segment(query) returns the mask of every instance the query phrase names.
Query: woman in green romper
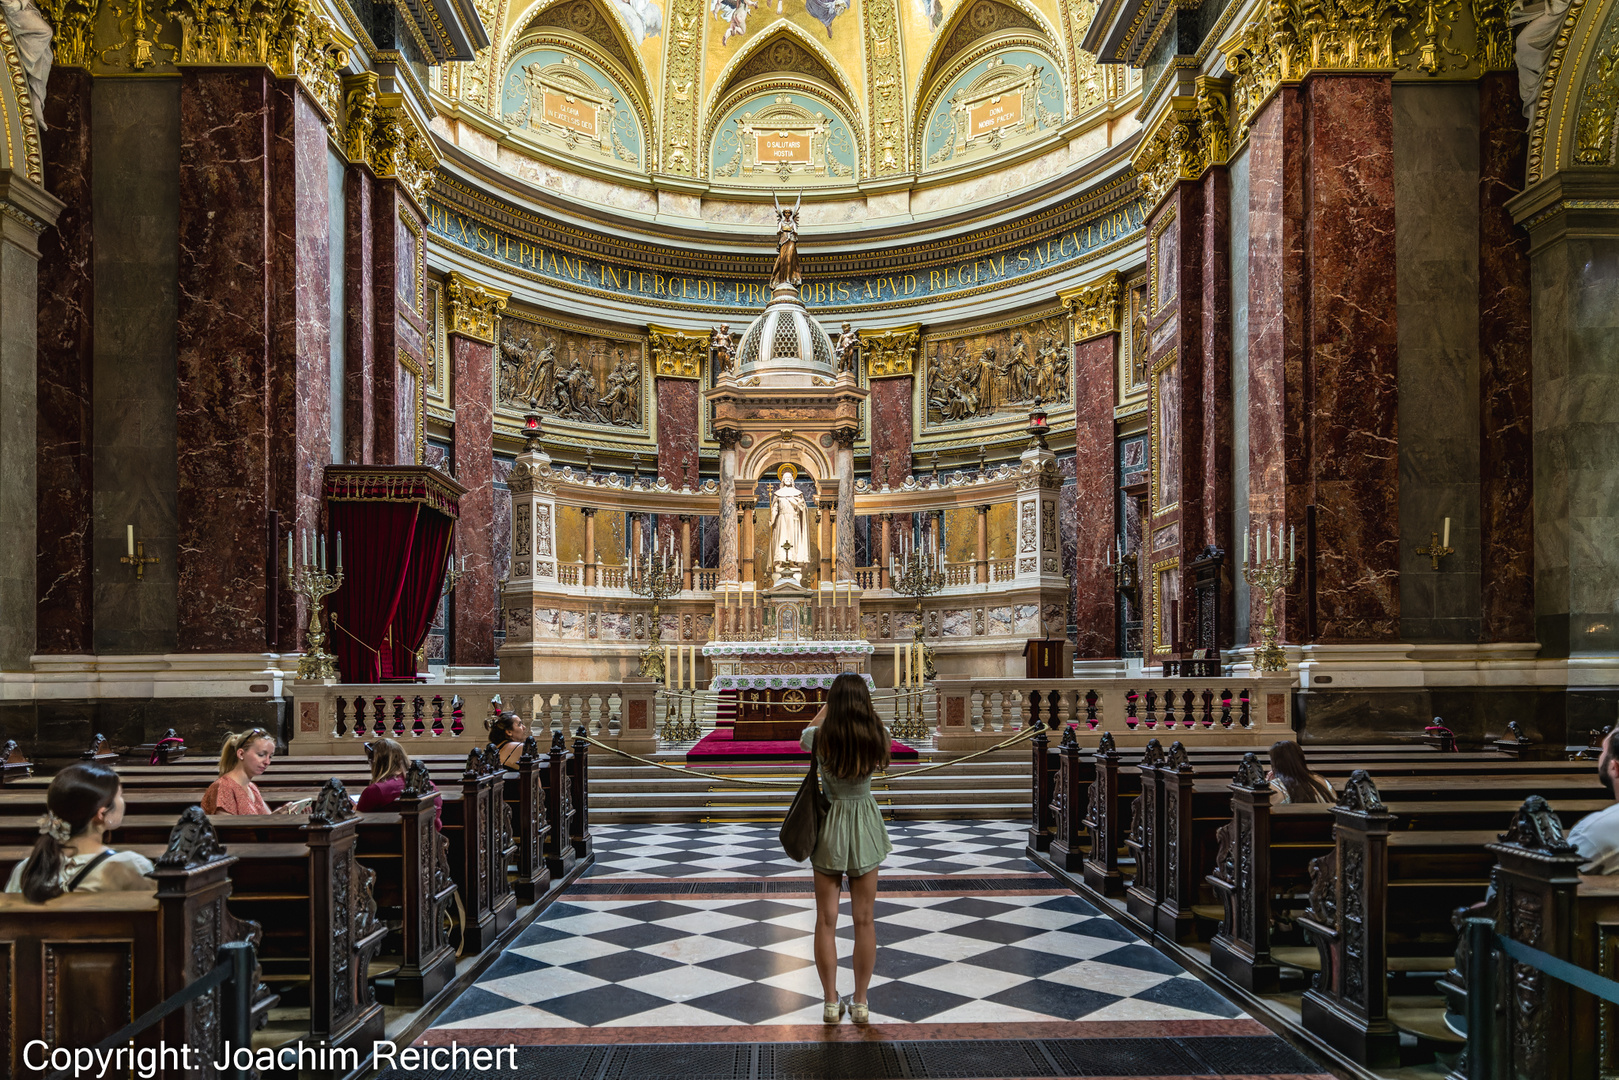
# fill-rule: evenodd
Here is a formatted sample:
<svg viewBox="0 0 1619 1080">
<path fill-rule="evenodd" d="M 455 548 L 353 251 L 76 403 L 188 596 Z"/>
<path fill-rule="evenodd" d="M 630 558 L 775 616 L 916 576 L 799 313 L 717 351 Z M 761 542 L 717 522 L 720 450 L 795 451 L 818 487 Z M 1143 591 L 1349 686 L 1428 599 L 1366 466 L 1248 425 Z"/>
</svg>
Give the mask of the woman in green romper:
<svg viewBox="0 0 1619 1080">
<path fill-rule="evenodd" d="M 814 871 L 817 914 L 814 935 L 814 957 L 824 993 L 824 1022 L 837 1024 L 846 1009 L 837 991 L 836 932 L 843 874 L 848 874 L 854 932 L 853 964 L 855 987 L 848 1009 L 855 1024 L 869 1023 L 867 992 L 875 964 L 876 946 L 873 916 L 878 864 L 892 849 L 880 811 L 870 789 L 870 775 L 889 766 L 891 744 L 887 732 L 877 718 L 864 679 L 848 672 L 833 681 L 827 703 L 801 735 L 801 747 L 818 759 L 822 791 L 831 807 L 819 830 L 811 861 Z"/>
</svg>

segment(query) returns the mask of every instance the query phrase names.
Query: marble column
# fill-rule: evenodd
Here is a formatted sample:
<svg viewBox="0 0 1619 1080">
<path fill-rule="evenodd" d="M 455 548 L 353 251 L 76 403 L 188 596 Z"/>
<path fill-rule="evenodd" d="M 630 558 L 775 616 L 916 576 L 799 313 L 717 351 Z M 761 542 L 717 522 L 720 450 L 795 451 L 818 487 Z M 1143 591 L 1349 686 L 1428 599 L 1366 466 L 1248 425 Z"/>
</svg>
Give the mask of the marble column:
<svg viewBox="0 0 1619 1080">
<path fill-rule="evenodd" d="M 596 547 L 595 520 L 598 509 L 586 507 L 581 510 L 585 524 L 584 557 L 584 586 L 593 586 L 596 581 Z"/>
<path fill-rule="evenodd" d="M 739 580 L 739 566 L 736 489 L 737 447 L 741 432 L 731 429 L 721 429 L 715 432 L 720 448 L 719 506 L 718 515 L 719 545 L 719 582 L 734 583 Z"/>
<path fill-rule="evenodd" d="M 270 420 L 270 297 L 267 292 L 273 250 L 271 170 L 273 157 L 274 103 L 270 75 L 256 69 L 186 69 L 181 76 L 178 350 L 178 649 L 208 653 L 261 652 L 267 649 L 266 591 L 267 517 L 272 501 L 266 482 L 273 469 Z"/>
<path fill-rule="evenodd" d="M 1529 240 L 1513 221 L 1506 203 L 1519 193 L 1526 168 L 1526 135 L 1516 72 L 1486 72 L 1478 82 L 1480 135 L 1478 268 L 1479 276 L 1478 316 L 1480 416 L 1479 429 L 1481 641 L 1516 642 L 1535 640 L 1534 483 Z"/>
<path fill-rule="evenodd" d="M 975 507 L 976 517 L 975 578 L 975 584 L 985 585 L 989 582 L 988 559 L 988 526 L 987 521 L 990 508 L 989 504 L 981 504 Z"/>
<path fill-rule="evenodd" d="M 37 348 L 37 540 L 28 544 L 38 552 L 36 594 L 37 651 L 41 653 L 86 654 L 93 652 L 93 384 L 94 238 L 93 234 L 91 76 L 83 70 L 57 66 L 51 70 L 44 112 L 47 128 L 41 134 L 44 176 L 49 192 L 64 205 L 54 227 L 39 237 Z M 22 613 L 30 607 L 7 604 L 8 609 Z"/>
<path fill-rule="evenodd" d="M 693 588 L 692 535 L 692 527 L 695 516 L 688 514 L 683 514 L 679 516 L 680 530 L 680 549 L 682 561 L 682 588 L 688 591 Z"/>
<path fill-rule="evenodd" d="M 699 463 L 698 443 L 700 414 L 699 383 L 694 379 L 674 377 L 659 377 L 655 380 L 657 419 L 658 475 L 673 487 L 682 488 L 689 474 L 694 488 L 697 483 Z"/>
<path fill-rule="evenodd" d="M 376 423 L 372 385 L 376 354 L 372 220 L 373 177 L 367 167 L 350 164 L 345 173 L 344 295 L 345 328 L 344 347 L 344 451 L 347 464 L 373 464 Z"/>
<path fill-rule="evenodd" d="M 1076 594 L 1074 620 L 1077 627 L 1075 658 L 1116 658 L 1119 653 L 1114 575 L 1108 564 L 1108 553 L 1114 549 L 1117 532 L 1115 487 L 1113 403 L 1118 333 L 1116 328 L 1084 340 L 1075 345 L 1076 518 L 1075 523 L 1076 564 L 1073 569 Z M 987 540 L 987 505 L 979 508 L 979 537 L 980 581 L 988 581 Z"/>
<path fill-rule="evenodd" d="M 742 564 L 743 581 L 754 581 L 756 577 L 755 555 L 756 535 L 756 507 L 752 501 L 755 497 L 750 489 L 748 495 L 749 501 L 742 511 Z"/>
<path fill-rule="evenodd" d="M 835 527 L 836 575 L 839 582 L 852 582 L 854 578 L 854 490 L 855 484 L 853 444 L 857 433 L 852 429 L 839 429 L 832 432 L 835 445 L 834 466 L 838 475 L 837 508 Z"/>
<path fill-rule="evenodd" d="M 448 656 L 451 665 L 477 667 L 495 664 L 494 622 L 497 605 L 494 558 L 495 516 L 493 473 L 493 346 L 509 294 L 451 272 L 445 281 L 446 329 L 452 363 L 455 417 L 453 452 L 456 479 L 468 490 L 460 499 L 455 555 L 465 560 L 465 571 L 451 596 L 453 634 Z"/>
<path fill-rule="evenodd" d="M 890 558 L 892 551 L 893 524 L 894 518 L 892 513 L 886 512 L 880 515 L 880 544 L 873 560 L 878 568 L 878 588 L 891 588 Z"/>
<path fill-rule="evenodd" d="M 870 380 L 871 440 L 871 483 L 874 489 L 884 486 L 897 488 L 910 473 L 913 432 L 912 402 L 914 391 L 914 376 L 903 376 L 878 378 Z"/>
<path fill-rule="evenodd" d="M 1197 388 L 1202 410 L 1201 439 L 1198 456 L 1202 497 L 1196 549 L 1187 548 L 1189 558 L 1197 558 L 1206 547 L 1218 547 L 1227 553 L 1224 565 L 1229 576 L 1241 549 L 1233 548 L 1233 461 L 1231 217 L 1231 182 L 1229 168 L 1223 164 L 1212 165 L 1199 184 L 1202 206 L 1200 323 L 1197 329 L 1201 354 L 1201 385 Z M 1215 647 L 1228 649 L 1233 643 L 1234 598 L 1229 579 L 1221 589 L 1221 608 L 1217 619 L 1224 632 Z M 1186 581 L 1185 595 L 1192 596 L 1190 580 Z"/>
</svg>

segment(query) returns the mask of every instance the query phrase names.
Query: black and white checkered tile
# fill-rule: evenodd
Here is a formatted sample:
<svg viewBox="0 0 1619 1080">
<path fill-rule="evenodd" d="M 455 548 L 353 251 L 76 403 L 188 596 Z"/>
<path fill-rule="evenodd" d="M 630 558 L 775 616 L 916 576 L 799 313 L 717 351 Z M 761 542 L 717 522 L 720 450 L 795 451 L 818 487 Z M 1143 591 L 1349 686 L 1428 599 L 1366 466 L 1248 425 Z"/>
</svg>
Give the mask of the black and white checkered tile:
<svg viewBox="0 0 1619 1080">
<path fill-rule="evenodd" d="M 771 877 L 803 871 L 770 857 L 775 829 L 765 826 L 665 826 L 654 831 L 624 827 L 598 834 L 602 876 L 577 882 L 569 896 L 550 907 L 433 1026 L 439 1030 L 814 1024 L 820 1022 L 822 995 L 812 956 L 814 900 L 800 893 L 776 896 L 590 899 L 592 882 L 619 877 L 737 877 L 760 865 Z M 923 1024 L 1228 1019 L 1242 1015 L 1239 1010 L 1085 901 L 1066 892 L 988 890 L 973 896 L 927 895 L 901 889 L 876 901 L 878 955 L 870 995 L 873 1023 Z M 939 823 L 895 828 L 896 863 L 943 864 L 942 874 L 990 878 L 996 870 L 1021 870 L 1021 836 L 1002 823 Z M 852 991 L 852 925 L 839 928 L 840 993 Z"/>
<path fill-rule="evenodd" d="M 775 826 L 746 824 L 593 825 L 597 861 L 590 874 L 595 878 L 659 878 L 810 877 L 808 864 L 792 862 L 782 851 Z M 890 822 L 887 829 L 895 851 L 881 865 L 885 875 L 975 875 L 1038 872 L 1038 868 L 1023 856 L 1028 824 L 1009 821 Z"/>
</svg>

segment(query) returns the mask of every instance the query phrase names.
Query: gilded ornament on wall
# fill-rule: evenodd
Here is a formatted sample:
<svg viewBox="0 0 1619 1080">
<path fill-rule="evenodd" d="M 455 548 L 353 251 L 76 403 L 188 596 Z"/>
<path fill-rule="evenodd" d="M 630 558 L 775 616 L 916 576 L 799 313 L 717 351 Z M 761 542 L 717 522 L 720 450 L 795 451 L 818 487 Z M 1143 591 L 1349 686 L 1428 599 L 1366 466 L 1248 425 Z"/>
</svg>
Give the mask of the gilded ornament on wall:
<svg viewBox="0 0 1619 1080">
<path fill-rule="evenodd" d="M 912 374 L 919 338 L 919 326 L 889 329 L 881 332 L 871 331 L 862 332 L 859 336 L 866 362 L 868 378 L 879 378 Z"/>
<path fill-rule="evenodd" d="M 710 347 L 710 335 L 699 332 L 683 331 L 659 327 L 648 327 L 656 377 L 701 378 L 702 362 Z"/>
<path fill-rule="evenodd" d="M 541 412 L 577 422 L 644 429 L 643 348 L 639 340 L 595 335 L 531 322 L 508 314 L 499 324 L 497 398 L 502 406 L 524 412 L 533 401 Z"/>
<path fill-rule="evenodd" d="M 1119 331 L 1120 276 L 1116 271 L 1061 296 L 1072 320 L 1072 338 L 1075 343 L 1103 334 Z"/>
<path fill-rule="evenodd" d="M 1059 315 L 1033 320 L 1029 324 L 929 341 L 926 378 L 927 423 L 933 425 L 964 421 L 1005 412 L 1022 412 L 1032 406 L 1037 399 L 1047 406 L 1071 401 L 1071 363 L 1066 319 Z"/>
<path fill-rule="evenodd" d="M 451 272 L 446 276 L 445 291 L 449 316 L 448 332 L 492 344 L 496 339 L 500 318 L 510 298 L 510 293 L 480 284 L 457 272 Z"/>
</svg>

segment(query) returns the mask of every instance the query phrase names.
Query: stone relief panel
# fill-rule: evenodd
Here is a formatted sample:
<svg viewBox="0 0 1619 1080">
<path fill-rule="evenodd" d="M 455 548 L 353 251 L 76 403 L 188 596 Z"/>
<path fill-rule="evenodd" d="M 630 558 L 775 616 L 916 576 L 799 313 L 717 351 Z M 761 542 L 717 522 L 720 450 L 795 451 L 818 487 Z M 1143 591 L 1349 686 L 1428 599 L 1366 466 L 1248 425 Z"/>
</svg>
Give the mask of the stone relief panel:
<svg viewBox="0 0 1619 1080">
<path fill-rule="evenodd" d="M 647 382 L 644 341 L 640 338 L 614 336 L 543 324 L 509 315 L 501 320 L 498 354 L 497 404 L 514 412 L 525 412 L 532 400 L 540 411 L 566 420 L 643 431 L 647 428 L 645 389 Z"/>
<path fill-rule="evenodd" d="M 1071 358 L 1067 320 L 1056 313 L 987 328 L 928 336 L 924 342 L 926 411 L 924 428 L 967 422 L 1004 413 L 1010 415 L 1026 413 L 1038 398 L 1046 407 L 1071 401 Z"/>
</svg>

